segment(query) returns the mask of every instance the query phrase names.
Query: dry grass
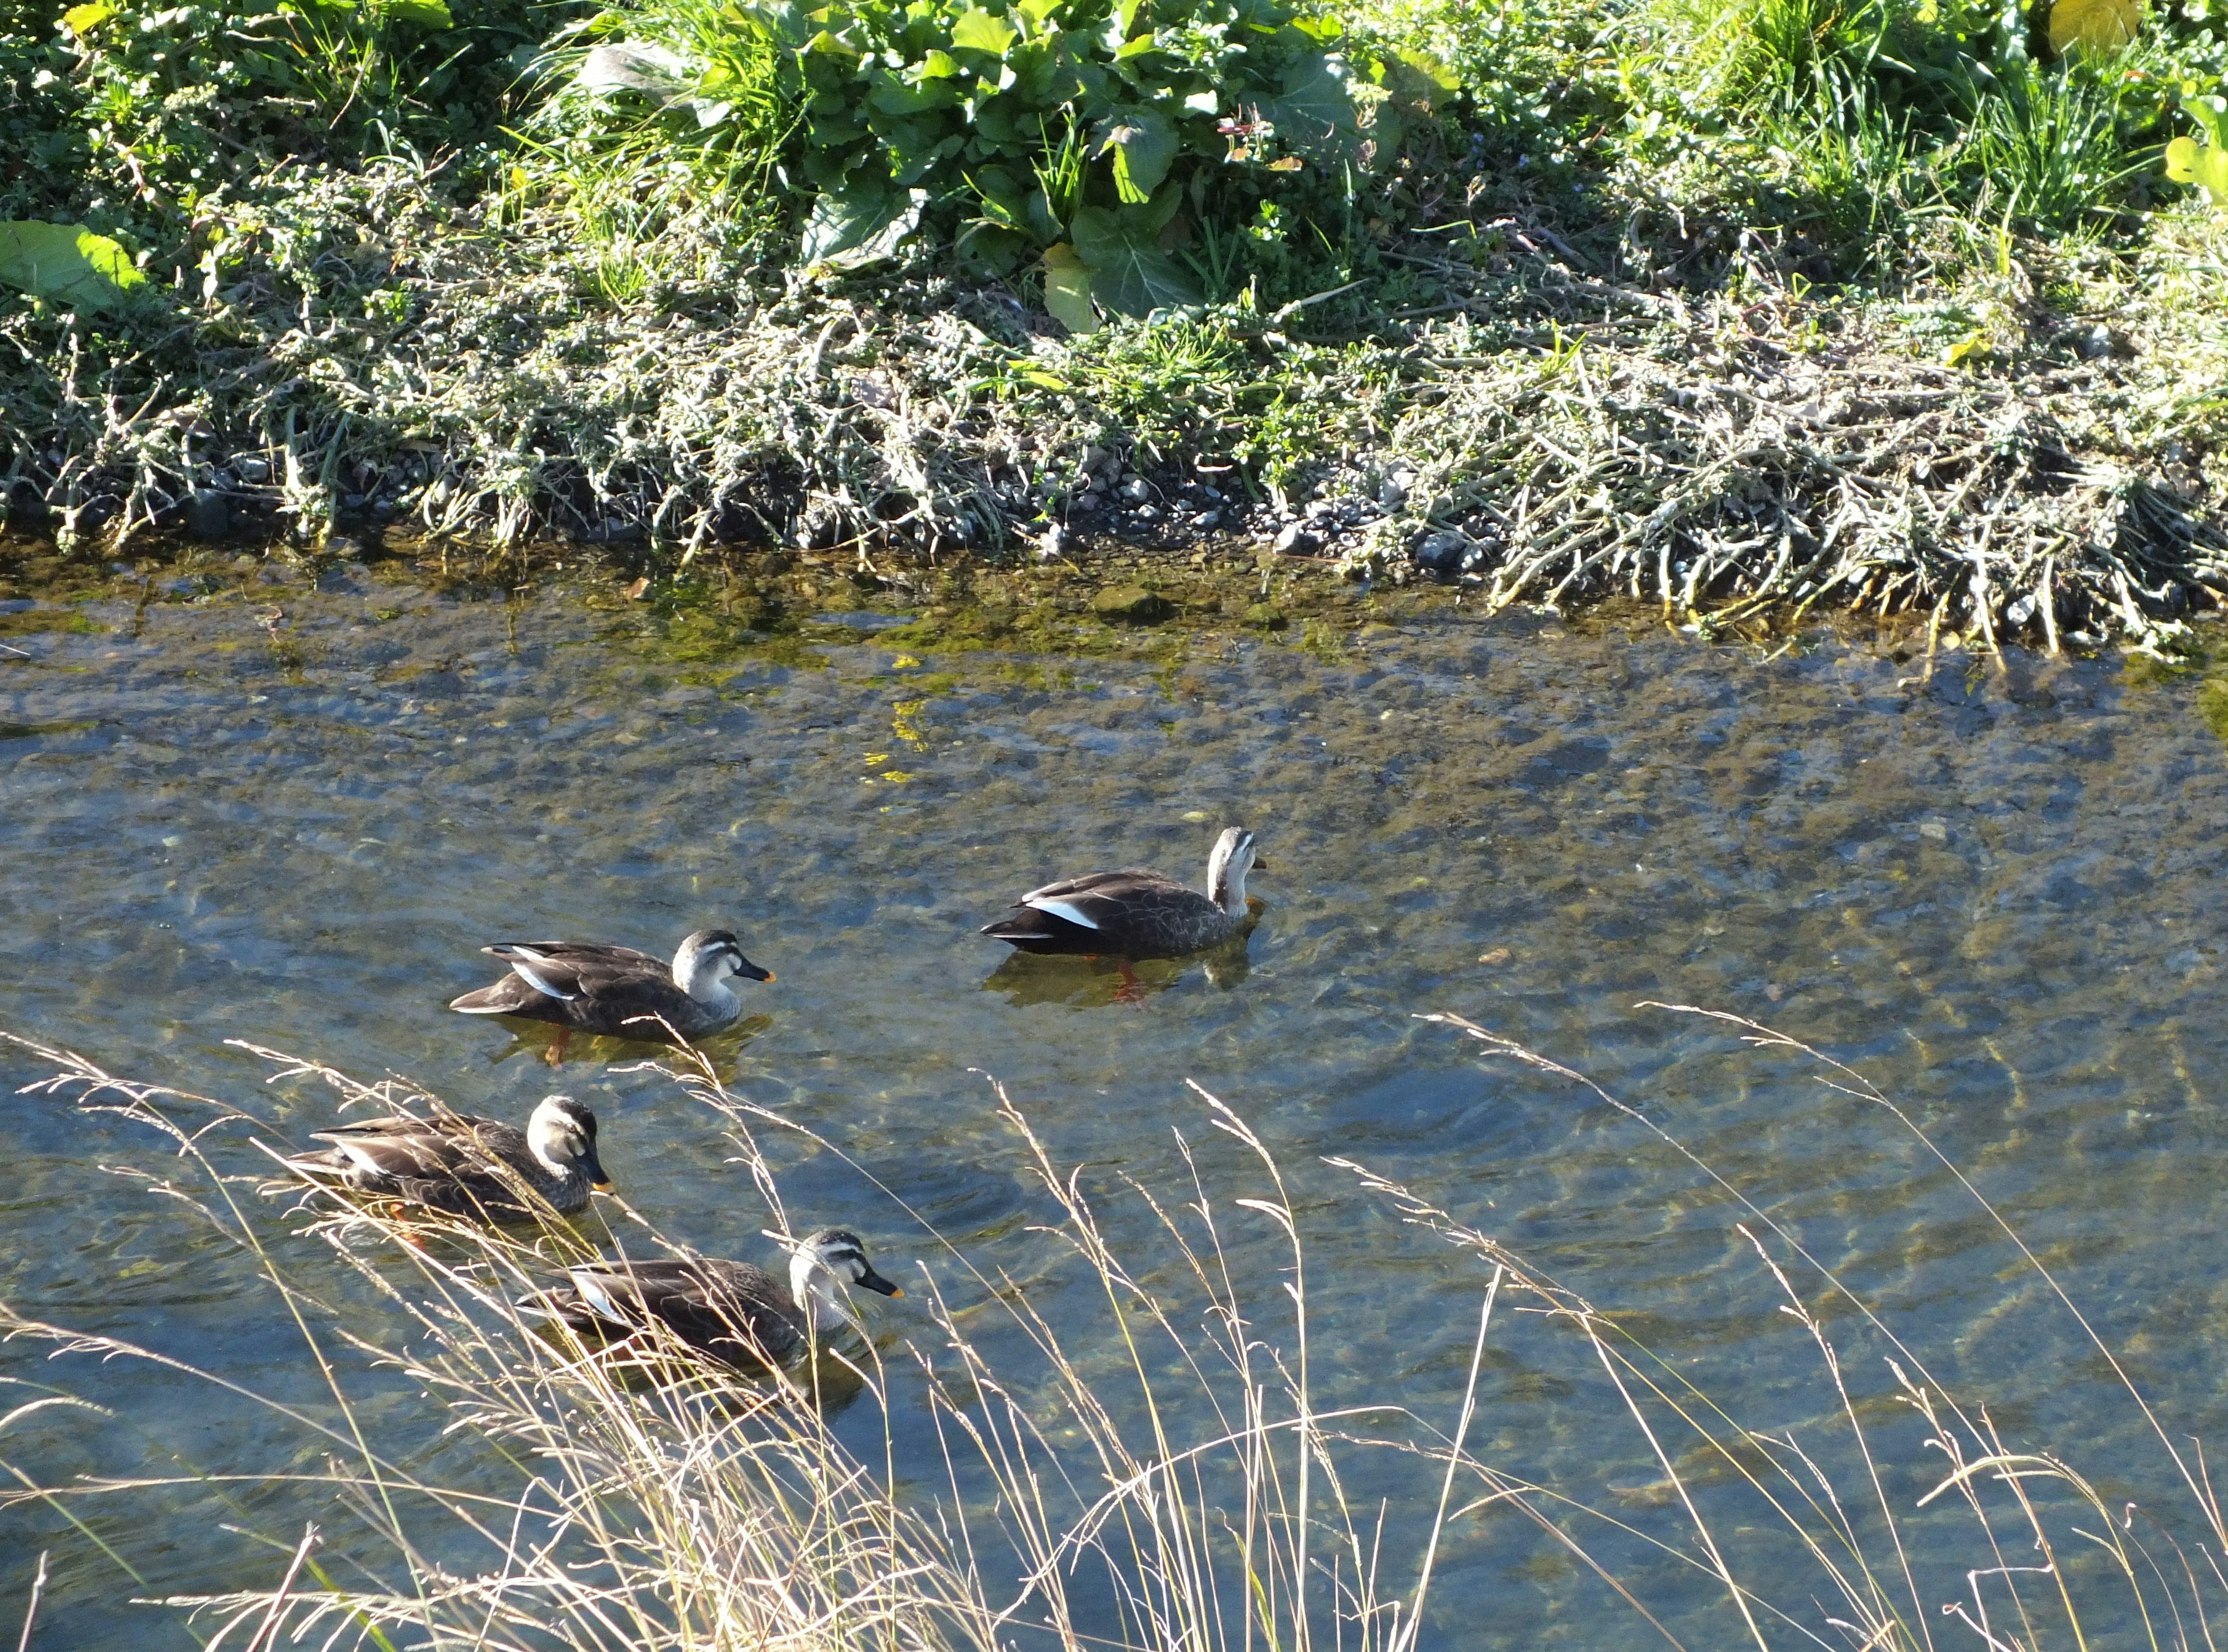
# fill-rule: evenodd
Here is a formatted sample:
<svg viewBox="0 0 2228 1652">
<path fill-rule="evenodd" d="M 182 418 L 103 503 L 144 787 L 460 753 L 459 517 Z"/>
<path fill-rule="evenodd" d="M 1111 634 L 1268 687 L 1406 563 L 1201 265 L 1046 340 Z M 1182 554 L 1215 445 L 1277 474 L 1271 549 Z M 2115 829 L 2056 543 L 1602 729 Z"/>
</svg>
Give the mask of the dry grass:
<svg viewBox="0 0 2228 1652">
<path fill-rule="evenodd" d="M 212 502 L 236 527 L 282 526 L 310 553 L 336 522 L 515 544 L 545 535 L 647 544 L 670 560 L 724 539 L 833 548 L 867 565 L 1025 554 L 1054 524 L 1186 543 L 1200 481 L 1220 479 L 1219 532 L 1268 540 L 1300 515 L 1352 574 L 1462 577 L 1496 605 L 1633 594 L 1698 625 L 1827 607 L 1921 614 L 1982 645 L 2181 647 L 2186 614 L 2228 593 L 2228 543 L 2220 527 L 2221 227 L 2198 215 L 2159 223 L 2141 259 L 2118 261 L 2008 239 L 1924 302 L 1815 300 L 1762 253 L 1709 292 L 1594 279 L 1553 234 L 1512 220 L 1477 227 L 1455 256 L 1435 244 L 1389 252 L 1378 290 L 1407 296 L 1263 314 L 1238 306 L 1070 343 L 1003 289 L 957 284 L 929 267 L 832 284 L 765 265 L 746 232 L 712 215 L 676 221 L 613 275 L 613 253 L 547 202 L 496 199 L 466 234 L 408 164 L 385 159 L 353 176 L 311 176 L 281 209 L 227 233 L 229 281 L 199 298 L 173 293 L 168 331 L 103 335 L 67 317 L 16 311 L 0 326 L 0 497 L 45 509 L 65 544 L 104 553 Z M 1079 506 L 1086 483 L 1127 464 L 1148 476 L 1164 507 L 1152 523 Z"/>
<path fill-rule="evenodd" d="M 37 1089 L 144 1123 L 178 1158 L 175 1173 L 149 1179 L 249 1248 L 330 1387 L 331 1418 L 274 1406 L 272 1425 L 321 1445 L 335 1527 L 266 1537 L 266 1553 L 209 1593 L 173 1598 L 209 1646 L 848 1648 L 1409 1649 L 1463 1633 L 1434 1601 L 1433 1576 L 1512 1528 L 1565 1559 L 1562 1606 L 1599 1643 L 1880 1648 L 2212 1647 L 2228 1535 L 2200 1461 L 2119 1373 L 2183 1504 L 2135 1517 L 2064 1457 L 2010 1441 L 1767 1210 L 1700 1162 L 1661 1124 L 1576 1073 L 1456 1016 L 1449 1028 L 1606 1103 L 1738 1206 L 1757 1284 L 1815 1354 L 1818 1420 L 1802 1431 L 1745 1425 L 1738 1395 L 1712 1396 L 1633 1335 L 1628 1314 L 1591 1300 L 1479 1227 L 1345 1160 L 1342 1221 L 1375 1206 L 1437 1235 L 1475 1265 L 1440 1302 L 1467 1328 L 1468 1369 L 1444 1414 L 1426 1415 L 1392 1396 L 1327 1404 L 1314 1348 L 1341 1330 L 1314 1306 L 1303 1209 L 1269 1145 L 1228 1106 L 1196 1091 L 1204 1137 L 1181 1190 L 1088 1184 L 1001 1092 L 1003 1118 L 1050 1215 L 1037 1239 L 1050 1260 L 1028 1280 L 983 1274 L 949 1245 L 924 1272 L 930 1333 L 906 1345 L 845 1337 L 783 1380 L 750 1386 L 654 1354 L 621 1369 L 540 1331 L 513 1304 L 589 1236 L 561 1225 L 524 1237 L 394 1224 L 311 1194 L 283 1222 L 249 1190 L 268 1173 L 250 1111 L 111 1076 L 79 1055 L 18 1040 L 55 1070 Z M 432 1483 L 366 1437 L 349 1397 L 367 1368 L 394 1367 L 480 1466 L 471 1488 Z M 1604 1402 L 1585 1417 L 1604 1478 L 1637 1457 L 1661 1477 L 1645 1499 L 1529 1470 L 1523 1429 L 1481 1430 L 1480 1416 Z M 669 1079 L 720 1118 L 776 1230 L 790 1231 L 773 1164 L 789 1125 L 723 1088 L 709 1071 L 677 1063 Z M 1804 1058 L 1830 1092 L 1917 1128 L 1860 1076 L 1768 1028 L 1714 1016 L 1740 1039 Z M 9 1314 L 10 1337 L 113 1359 L 161 1360 L 150 1349 Z M 1497 1389 L 1488 1361 L 1507 1351 L 1572 1378 L 1560 1399 L 1520 1401 Z M 130 1501 L 160 1482 L 35 1484 L 0 1505 Z M 322 1080 L 349 1106 L 401 1098 L 316 1064 L 262 1052 L 280 1077 Z M 882 1420 L 879 1445 L 862 1456 L 829 1423 L 846 1392 L 868 1395 Z M 599 1242 L 641 1255 L 671 1245 L 641 1213 L 617 1200 Z M 317 1282 L 337 1265 L 387 1304 L 383 1315 L 339 1319 Z M 1053 1277 L 1090 1285 L 1099 1310 L 1053 1322 L 1032 1303 Z M 938 1442 L 943 1486 L 906 1482 L 903 1448 Z M 1844 1368 L 1841 1350 L 1861 1333 L 1893 1350 L 1884 1371 Z M 223 1379 L 163 1359 L 182 1386 Z"/>
</svg>

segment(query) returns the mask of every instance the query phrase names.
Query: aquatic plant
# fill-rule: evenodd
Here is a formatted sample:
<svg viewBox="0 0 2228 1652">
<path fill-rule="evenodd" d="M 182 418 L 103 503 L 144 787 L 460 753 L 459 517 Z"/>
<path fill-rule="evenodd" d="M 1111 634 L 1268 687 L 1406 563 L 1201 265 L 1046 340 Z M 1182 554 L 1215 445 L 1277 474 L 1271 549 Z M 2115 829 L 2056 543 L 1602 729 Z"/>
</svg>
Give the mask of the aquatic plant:
<svg viewBox="0 0 2228 1652">
<path fill-rule="evenodd" d="M 115 1078 L 79 1056 L 26 1042 L 56 1070 L 37 1090 L 141 1120 L 184 1162 L 158 1183 L 256 1255 L 330 1386 L 331 1416 L 276 1406 L 271 1418 L 328 1453 L 322 1471 L 284 1471 L 348 1518 L 288 1534 L 246 1464 L 182 1485 L 227 1501 L 265 1546 L 268 1576 L 179 1599 L 221 1643 L 774 1647 L 1354 1646 L 1408 1652 L 1439 1628 L 1433 1578 L 1516 1541 L 1566 1621 L 1587 1613 L 1622 1642 L 1935 1648 L 1943 1623 L 1990 1648 L 2093 1645 L 2148 1624 L 2153 1643 L 2189 1652 L 2212 1643 L 2225 1592 L 2209 1562 L 2228 1535 L 2203 1470 L 2032 1251 L 1905 1111 L 1847 1067 L 1753 1021 L 1704 1015 L 1745 1042 L 1809 1063 L 1821 1098 L 1875 1111 L 1960 1185 L 2084 1339 L 2152 1436 L 2178 1502 L 2135 1513 L 2066 1456 L 2014 1439 L 1756 1195 L 1697 1159 L 1668 1126 L 1564 1066 L 1455 1015 L 1425 1018 L 1579 1094 L 1694 1170 L 1816 1367 L 1802 1425 L 1745 1424 L 1764 1397 L 1702 1387 L 1692 1364 L 1651 1350 L 1633 1313 L 1581 1293 L 1491 1233 L 1347 1160 L 1342 1221 L 1373 1205 L 1445 1244 L 1469 1271 L 1443 1283 L 1468 1352 L 1444 1415 L 1392 1390 L 1327 1405 L 1310 1352 L 1335 1336 L 1307 1261 L 1308 1212 L 1266 1142 L 1230 1107 L 1194 1089 L 1200 1143 L 1179 1130 L 1188 1183 L 1161 1192 L 1069 1167 L 1002 1092 L 1001 1111 L 1044 1208 L 1043 1263 L 1024 1277 L 981 1272 L 941 1240 L 921 1270 L 932 1330 L 887 1364 L 883 1341 L 841 1343 L 781 1383 L 747 1389 L 647 1352 L 621 1369 L 542 1334 L 514 1303 L 586 1235 L 555 1229 L 529 1245 L 464 1227 L 404 1232 L 363 1211 L 311 1206 L 289 1236 L 244 1191 L 256 1120 L 225 1105 Z M 398 1370 L 452 1448 L 439 1459 L 387 1450 L 350 1404 L 362 1365 Z M 721 1118 L 776 1226 L 788 1228 L 767 1140 L 793 1128 L 687 1066 L 671 1078 Z M 1525 1463 L 1540 1407 L 1591 1432 L 1601 1485 L 1542 1481 Z M 53 1501 L 104 1544 L 92 1501 L 145 1498 L 158 1482 L 42 1487 L 20 1462 L 0 1508 Z M 10 1336 L 196 1373 L 125 1339 L 7 1315 Z M 383 1310 L 334 1319 L 317 1283 L 318 1240 Z M 263 1052 L 280 1073 L 382 1104 L 386 1093 L 314 1064 Z M 900 1434 L 937 1439 L 944 1485 L 900 1476 Z M 839 1440 L 833 1418 L 854 1397 L 880 1415 L 864 1450 Z M 1148 1213 L 1149 1246 L 1117 1247 L 1106 1218 L 1117 1201 Z M 468 1443 L 477 1489 L 439 1484 L 423 1471 Z M 665 1241 L 623 1204 L 611 1239 L 639 1253 Z M 1081 1285 L 1096 1311 L 1046 1313 L 1060 1282 Z M 1515 1390 L 1501 1380 L 1510 1357 L 1556 1381 Z M 1847 1361 L 1853 1343 L 1884 1347 L 1884 1363 Z"/>
</svg>

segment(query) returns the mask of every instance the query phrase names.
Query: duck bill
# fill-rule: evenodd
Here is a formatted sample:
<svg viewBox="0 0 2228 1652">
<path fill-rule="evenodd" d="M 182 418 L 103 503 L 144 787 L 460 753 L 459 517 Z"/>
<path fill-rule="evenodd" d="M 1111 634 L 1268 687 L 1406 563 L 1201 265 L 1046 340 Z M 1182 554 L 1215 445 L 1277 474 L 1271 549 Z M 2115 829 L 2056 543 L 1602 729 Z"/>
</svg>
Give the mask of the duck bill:
<svg viewBox="0 0 2228 1652">
<path fill-rule="evenodd" d="M 586 1165 L 592 1188 L 594 1191 L 609 1193 L 612 1190 L 613 1185 L 599 1158 L 592 1154 Z"/>
<path fill-rule="evenodd" d="M 890 1297 L 902 1297 L 905 1293 L 898 1284 L 868 1268 L 857 1281 L 859 1285 Z"/>
<path fill-rule="evenodd" d="M 743 977 L 763 983 L 770 983 L 777 980 L 774 972 L 757 965 L 746 959 L 739 959 L 736 968 L 736 973 Z"/>
</svg>

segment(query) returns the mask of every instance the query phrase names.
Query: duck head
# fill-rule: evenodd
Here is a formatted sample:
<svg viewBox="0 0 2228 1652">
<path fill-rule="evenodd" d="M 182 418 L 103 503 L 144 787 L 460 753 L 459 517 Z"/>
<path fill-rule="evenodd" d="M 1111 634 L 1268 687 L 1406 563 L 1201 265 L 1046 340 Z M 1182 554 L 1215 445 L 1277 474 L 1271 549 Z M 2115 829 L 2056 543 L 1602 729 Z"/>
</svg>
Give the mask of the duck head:
<svg viewBox="0 0 2228 1652">
<path fill-rule="evenodd" d="M 591 1109 L 564 1094 L 545 1097 L 531 1115 L 528 1127 L 528 1145 L 536 1158 L 554 1175 L 567 1175 L 578 1169 L 586 1173 L 592 1188 L 608 1191 L 611 1184 L 599 1161 L 597 1147 L 598 1124 Z"/>
<path fill-rule="evenodd" d="M 768 983 L 775 979 L 774 973 L 750 962 L 742 952 L 737 937 L 730 931 L 707 929 L 695 932 L 683 940 L 675 957 L 671 972 L 675 984 L 694 999 L 712 1003 L 733 996 L 733 981 L 740 978 Z"/>
<path fill-rule="evenodd" d="M 818 1331 L 833 1330 L 849 1322 L 850 1316 L 842 1292 L 849 1286 L 862 1287 L 894 1298 L 904 1294 L 895 1283 L 878 1274 L 868 1261 L 861 1240 L 849 1230 L 830 1227 L 816 1231 L 795 1245 L 791 1268 L 791 1297 Z"/>
<path fill-rule="evenodd" d="M 1224 912 L 1241 918 L 1246 913 L 1245 878 L 1250 870 L 1266 865 L 1257 855 L 1254 835 L 1245 829 L 1232 827 L 1221 832 L 1211 855 L 1207 875 L 1207 893 Z"/>
</svg>

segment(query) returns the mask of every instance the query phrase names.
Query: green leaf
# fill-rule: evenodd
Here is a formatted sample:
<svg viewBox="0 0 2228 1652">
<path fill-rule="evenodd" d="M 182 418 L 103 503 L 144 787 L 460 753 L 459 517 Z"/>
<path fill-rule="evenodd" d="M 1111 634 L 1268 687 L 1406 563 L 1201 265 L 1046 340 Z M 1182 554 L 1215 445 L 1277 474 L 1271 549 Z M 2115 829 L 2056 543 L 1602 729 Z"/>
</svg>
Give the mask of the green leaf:
<svg viewBox="0 0 2228 1652">
<path fill-rule="evenodd" d="M 1200 304 L 1201 293 L 1179 261 L 1156 244 L 1167 215 L 1159 224 L 1152 223 L 1153 207 L 1112 209 L 1088 208 L 1077 211 L 1070 228 L 1074 247 L 1091 273 L 1091 291 L 1102 305 L 1120 314 L 1141 317 L 1157 309 Z"/>
<path fill-rule="evenodd" d="M 839 194 L 821 194 L 816 201 L 802 240 L 801 255 L 806 266 L 828 265 L 841 268 L 855 267 L 889 257 L 917 226 L 926 195 L 925 190 L 897 191 L 860 186 Z"/>
<path fill-rule="evenodd" d="M 969 10 L 953 22 L 951 38 L 955 48 L 983 51 L 1000 57 L 1020 35 L 1003 18 L 979 10 Z"/>
<path fill-rule="evenodd" d="M 1138 205 L 1146 202 L 1163 182 L 1180 150 L 1180 138 L 1172 120 L 1160 111 L 1144 107 L 1125 109 L 1099 126 L 1099 155 L 1112 154 L 1117 194 L 1125 204 Z"/>
<path fill-rule="evenodd" d="M 72 6 L 63 15 L 62 22 L 74 34 L 82 38 L 87 36 L 102 23 L 117 15 L 116 8 L 102 0 L 88 0 L 88 3 Z"/>
<path fill-rule="evenodd" d="M 114 307 L 146 282 L 121 246 L 80 226 L 12 221 L 0 222 L 0 283 L 77 310 L 97 311 Z"/>
<path fill-rule="evenodd" d="M 1382 83 L 1394 96 L 1428 111 L 1435 110 L 1444 99 L 1459 93 L 1463 87 L 1458 72 L 1426 51 L 1402 47 L 1395 50 L 1383 63 Z"/>
<path fill-rule="evenodd" d="M 1091 301 L 1092 275 L 1071 243 L 1062 242 L 1047 250 L 1043 255 L 1045 299 L 1047 309 L 1072 335 L 1086 336 L 1097 330 L 1100 323 Z"/>
<path fill-rule="evenodd" d="M 919 86 L 909 86 L 893 79 L 877 85 L 868 96 L 869 106 L 881 112 L 893 115 L 913 115 L 956 104 L 958 95 L 942 81 L 932 80 Z"/>
<path fill-rule="evenodd" d="M 1278 93 L 1259 104 L 1259 118 L 1271 122 L 1286 148 L 1319 156 L 1341 151 L 1356 137 L 1360 124 L 1344 62 L 1323 53 L 1313 51 L 1286 66 Z"/>
<path fill-rule="evenodd" d="M 2052 0 L 2047 10 L 2047 33 L 2052 51 L 2062 54 L 2076 46 L 2094 52 L 2111 52 L 2134 41 L 2140 30 L 2142 14 L 2137 0 Z"/>
<path fill-rule="evenodd" d="M 378 0 L 375 11 L 375 17 L 382 22 L 400 23 L 432 31 L 445 30 L 454 27 L 454 19 L 445 0 Z"/>
<path fill-rule="evenodd" d="M 2165 150 L 2165 170 L 2170 181 L 2195 184 L 2204 189 L 2210 202 L 2217 208 L 2228 208 L 2228 149 L 2216 144 L 2199 145 L 2186 135 L 2170 141 Z"/>
</svg>

